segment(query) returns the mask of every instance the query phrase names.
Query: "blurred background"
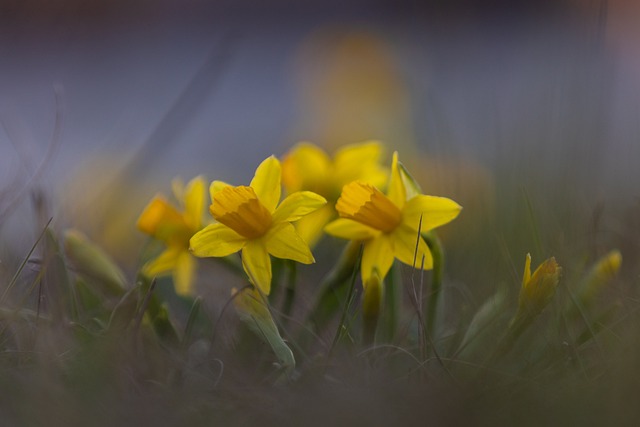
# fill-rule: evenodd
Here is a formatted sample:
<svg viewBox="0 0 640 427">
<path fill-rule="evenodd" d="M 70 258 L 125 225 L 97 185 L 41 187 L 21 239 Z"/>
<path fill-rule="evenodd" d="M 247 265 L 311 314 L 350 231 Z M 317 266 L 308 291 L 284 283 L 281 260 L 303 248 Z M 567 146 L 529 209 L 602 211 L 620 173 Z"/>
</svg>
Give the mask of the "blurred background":
<svg viewBox="0 0 640 427">
<path fill-rule="evenodd" d="M 532 250 L 539 258 L 562 252 L 562 242 L 580 243 L 580 252 L 597 238 L 624 240 L 636 250 L 638 241 L 626 236 L 620 221 L 638 210 L 640 82 L 639 5 L 632 0 L 566 1 L 309 1 L 272 1 L 257 5 L 248 1 L 2 1 L 0 5 L 0 233 L 6 265 L 24 256 L 49 216 L 57 227 L 77 226 L 104 246 L 128 268 L 134 267 L 143 237 L 133 225 L 142 208 L 156 192 L 169 193 L 173 176 L 189 179 L 197 174 L 238 184 L 248 182 L 257 164 L 271 153 L 280 156 L 299 140 L 312 141 L 330 151 L 344 144 L 377 138 L 386 144 L 388 158 L 395 149 L 429 194 L 450 196 L 466 208 L 455 227 L 442 229 L 454 261 L 469 265 L 469 257 L 481 250 L 516 254 L 519 275 L 522 254 Z M 602 211 L 616 220 L 603 226 Z M 585 231 L 593 220 L 593 236 Z M 601 250 L 592 245 L 592 257 Z"/>
<path fill-rule="evenodd" d="M 637 420 L 639 337 L 640 257 L 640 3 L 636 0 L 311 0 L 307 1 L 189 0 L 0 0 L 0 280 L 4 288 L 0 297 L 0 395 L 9 397 L 0 417 L 8 425 L 93 424 L 139 424 L 180 425 L 202 412 L 202 426 L 225 414 L 248 425 L 298 416 L 319 425 L 337 406 L 356 425 L 377 425 L 391 418 L 460 420 L 472 425 L 514 425 L 496 420 L 514 417 L 518 425 L 558 424 L 559 415 L 573 413 L 571 425 Z M 245 277 L 222 269 L 213 260 L 200 260 L 198 294 L 204 296 L 204 313 L 220 328 L 207 366 L 198 364 L 198 340 L 180 357 L 150 342 L 145 357 L 132 357 L 121 340 L 103 339 L 102 328 L 88 308 L 87 331 L 52 321 L 50 330 L 38 326 L 42 299 L 42 283 L 63 283 L 57 256 L 49 235 L 30 253 L 50 217 L 56 237 L 67 227 L 79 228 L 117 260 L 132 287 L 148 238 L 135 228 L 136 218 L 155 193 L 171 194 L 171 179 L 179 175 L 186 181 L 199 174 L 237 184 L 248 183 L 258 163 L 271 154 L 281 156 L 298 141 L 311 141 L 331 152 L 341 145 L 373 139 L 386 143 L 386 164 L 394 149 L 428 194 L 450 197 L 465 207 L 458 219 L 438 230 L 446 252 L 440 338 L 447 348 L 484 308 L 489 297 L 508 295 L 506 307 L 516 308 L 526 253 L 531 252 L 533 266 L 554 255 L 563 271 L 557 293 L 527 344 L 514 358 L 523 368 L 500 367 L 479 392 L 467 393 L 437 375 L 418 378 L 414 362 L 400 352 L 378 359 L 409 373 L 377 387 L 368 374 L 386 370 L 362 356 L 337 358 L 334 374 L 321 381 L 275 389 L 263 368 L 273 369 L 271 353 L 237 337 L 232 310 L 225 311 L 232 286 L 245 286 Z M 615 248 L 623 258 L 619 274 L 594 302 L 599 338 L 583 345 L 563 315 L 595 261 Z M 335 262 L 345 242 L 327 238 L 313 250 L 318 264 L 299 267 L 293 326 L 312 307 L 319 280 Z M 171 278 L 158 281 L 157 293 L 171 305 L 167 315 L 184 331 L 190 302 L 171 295 Z M 405 286 L 393 288 L 406 307 L 408 331 L 413 313 L 407 298 L 411 273 L 409 267 L 394 270 Z M 97 299 L 96 305 L 110 322 L 128 314 L 114 298 Z M 479 384 L 485 379 L 483 360 L 499 338 L 490 333 L 477 345 Z M 307 379 L 325 362 L 312 352 L 298 359 Z M 16 319 L 20 308 L 38 310 L 34 321 Z M 173 384 L 175 369 L 199 375 Z M 496 303 L 497 318 L 511 315 Z M 525 373 L 508 381 L 509 371 Z M 484 412 L 487 423 L 473 417 Z"/>
</svg>

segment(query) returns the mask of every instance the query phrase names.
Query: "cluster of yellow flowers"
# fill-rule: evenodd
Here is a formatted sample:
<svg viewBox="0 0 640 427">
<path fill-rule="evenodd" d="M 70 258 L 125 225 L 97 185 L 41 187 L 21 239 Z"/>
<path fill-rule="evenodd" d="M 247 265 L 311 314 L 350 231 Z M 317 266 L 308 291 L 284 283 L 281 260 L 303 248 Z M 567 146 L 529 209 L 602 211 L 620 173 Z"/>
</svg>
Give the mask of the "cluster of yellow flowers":
<svg viewBox="0 0 640 427">
<path fill-rule="evenodd" d="M 280 160 L 272 156 L 261 162 L 248 186 L 233 186 L 221 181 L 214 181 L 209 185 L 210 201 L 209 212 L 215 221 L 205 226 L 202 218 L 205 202 L 206 185 L 203 176 L 196 177 L 185 186 L 180 181 L 174 181 L 173 190 L 181 206 L 175 207 L 160 195 L 153 198 L 138 219 L 138 228 L 166 245 L 164 252 L 144 266 L 143 272 L 150 276 L 173 273 L 176 292 L 190 295 L 195 264 L 193 257 L 224 257 L 240 251 L 243 267 L 250 281 L 265 294 L 269 294 L 272 276 L 270 256 L 309 264 L 315 262 L 311 250 L 324 232 L 340 238 L 362 242 L 363 250 L 361 265 L 362 283 L 366 285 L 374 273 L 383 279 L 395 259 L 418 268 L 431 269 L 433 263 L 430 251 L 420 234 L 449 222 L 458 216 L 461 206 L 449 198 L 422 195 L 418 185 L 398 160 L 398 155 L 394 152 L 390 171 L 380 165 L 382 146 L 376 141 L 342 147 L 332 158 L 320 148 L 310 143 L 300 143 Z M 281 202 L 282 186 L 288 194 Z"/>
</svg>

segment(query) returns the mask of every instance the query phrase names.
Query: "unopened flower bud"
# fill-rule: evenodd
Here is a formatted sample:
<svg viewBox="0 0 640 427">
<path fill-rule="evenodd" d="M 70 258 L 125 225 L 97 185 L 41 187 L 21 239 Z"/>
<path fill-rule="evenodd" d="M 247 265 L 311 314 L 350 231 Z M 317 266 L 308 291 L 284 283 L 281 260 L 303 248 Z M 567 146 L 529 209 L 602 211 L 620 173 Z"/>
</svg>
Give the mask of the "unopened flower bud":
<svg viewBox="0 0 640 427">
<path fill-rule="evenodd" d="M 557 263 L 554 257 L 552 257 L 543 262 L 532 274 L 530 269 L 531 261 L 531 255 L 527 254 L 523 279 L 522 287 L 520 292 L 518 312 L 516 316 L 528 316 L 535 317 L 545 308 L 554 296 L 562 269 Z"/>
</svg>

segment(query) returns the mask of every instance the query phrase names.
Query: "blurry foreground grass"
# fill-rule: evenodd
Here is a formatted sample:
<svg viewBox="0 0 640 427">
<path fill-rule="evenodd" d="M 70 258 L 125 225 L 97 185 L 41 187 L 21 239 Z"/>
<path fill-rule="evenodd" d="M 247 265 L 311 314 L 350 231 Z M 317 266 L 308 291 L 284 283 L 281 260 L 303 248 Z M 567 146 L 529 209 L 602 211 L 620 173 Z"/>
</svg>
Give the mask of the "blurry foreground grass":
<svg viewBox="0 0 640 427">
<path fill-rule="evenodd" d="M 433 257 L 434 270 L 421 272 L 396 261 L 383 278 L 375 270 L 363 291 L 357 268 L 362 255 L 361 245 L 324 237 L 313 250 L 317 263 L 308 267 L 273 257 L 271 290 L 267 296 L 249 284 L 238 257 L 201 259 L 193 293 L 175 292 L 170 276 L 153 278 L 139 272 L 121 269 L 107 252 L 76 230 L 60 230 L 41 205 L 36 203 L 37 232 L 28 253 L 15 253 L 11 242 L 3 241 L 0 256 L 0 417 L 3 425 L 322 425 L 338 421 L 343 425 L 431 424 L 529 425 L 579 423 L 628 424 L 636 417 L 640 353 L 639 292 L 640 204 L 630 195 L 625 205 L 585 204 L 580 191 L 532 185 L 541 169 L 516 184 L 496 172 L 484 204 L 479 202 L 489 179 L 472 194 L 459 193 L 455 198 L 465 209 L 463 222 L 444 227 L 439 238 L 434 232 L 422 233 Z M 151 241 L 141 253 L 138 268 L 162 251 Z M 476 171 L 449 169 L 460 176 Z M 211 186 L 212 198 L 223 187 Z"/>
</svg>

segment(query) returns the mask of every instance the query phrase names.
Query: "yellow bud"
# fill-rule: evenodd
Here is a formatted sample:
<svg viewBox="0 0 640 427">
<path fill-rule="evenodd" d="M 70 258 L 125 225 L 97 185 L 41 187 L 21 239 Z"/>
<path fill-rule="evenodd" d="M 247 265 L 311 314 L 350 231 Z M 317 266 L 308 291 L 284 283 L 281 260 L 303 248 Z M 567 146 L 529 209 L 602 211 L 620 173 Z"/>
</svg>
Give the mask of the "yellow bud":
<svg viewBox="0 0 640 427">
<path fill-rule="evenodd" d="M 78 273 L 88 279 L 90 283 L 101 287 L 109 293 L 119 295 L 123 293 L 126 286 L 126 282 L 124 274 L 108 255 L 99 247 L 92 242 L 83 234 L 77 230 L 71 229 L 65 232 L 64 237 L 64 248 L 66 256 Z"/>
<path fill-rule="evenodd" d="M 278 359 L 278 364 L 282 370 L 282 374 L 281 381 L 287 379 L 295 367 L 295 359 L 293 353 L 281 336 L 269 310 L 268 306 L 268 302 L 264 294 L 256 287 L 247 288 L 239 290 L 232 288 L 233 301 L 240 318 L 246 325 L 251 330 L 260 338 L 270 345 L 275 354 Z"/>
<path fill-rule="evenodd" d="M 554 296 L 562 269 L 561 269 L 553 256 L 545 261 L 535 270 L 533 274 L 530 273 L 530 255 L 527 255 L 523 284 L 520 292 L 518 312 L 516 316 L 530 316 L 535 317 L 545 308 Z"/>
<path fill-rule="evenodd" d="M 603 289 L 617 274 L 620 268 L 622 261 L 621 253 L 617 250 L 612 250 L 597 261 L 587 275 L 579 292 L 579 298 L 584 307 L 592 303 L 594 299 Z"/>
</svg>

